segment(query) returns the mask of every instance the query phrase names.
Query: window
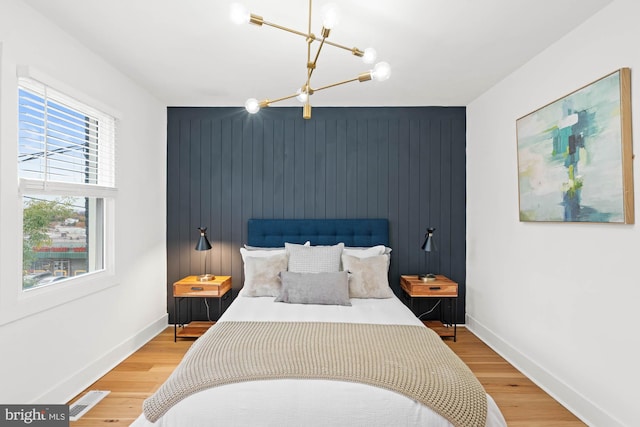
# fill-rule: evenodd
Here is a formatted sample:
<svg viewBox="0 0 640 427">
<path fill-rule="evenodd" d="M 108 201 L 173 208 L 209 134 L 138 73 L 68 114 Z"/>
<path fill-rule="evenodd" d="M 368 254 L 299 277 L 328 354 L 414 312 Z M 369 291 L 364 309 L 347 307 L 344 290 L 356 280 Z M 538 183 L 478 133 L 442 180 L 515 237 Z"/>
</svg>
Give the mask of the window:
<svg viewBox="0 0 640 427">
<path fill-rule="evenodd" d="M 110 211 L 108 207 L 115 195 L 115 181 L 114 152 L 116 119 L 111 116 L 78 101 L 32 79 L 20 78 L 18 92 L 18 168 L 22 198 L 23 228 L 22 286 L 24 291 L 64 281 L 68 282 L 79 276 L 103 271 L 109 265 L 106 234 Z"/>
</svg>

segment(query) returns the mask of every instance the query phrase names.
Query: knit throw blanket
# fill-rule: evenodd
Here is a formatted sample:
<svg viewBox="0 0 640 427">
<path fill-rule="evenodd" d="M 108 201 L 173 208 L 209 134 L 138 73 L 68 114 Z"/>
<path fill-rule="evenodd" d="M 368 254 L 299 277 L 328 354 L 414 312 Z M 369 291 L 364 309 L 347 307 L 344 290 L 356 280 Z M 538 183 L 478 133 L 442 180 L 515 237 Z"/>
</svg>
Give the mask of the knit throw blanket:
<svg viewBox="0 0 640 427">
<path fill-rule="evenodd" d="M 212 387 L 243 381 L 278 379 L 323 379 L 358 382 L 398 392 L 426 405 L 447 419 L 456 426 L 485 426 L 487 410 L 486 392 L 471 371 L 433 331 L 421 326 L 301 322 L 222 322 L 215 325 L 194 343 L 169 379 L 143 405 L 145 417 L 152 422 L 156 421 L 175 404 L 193 393 Z"/>
</svg>

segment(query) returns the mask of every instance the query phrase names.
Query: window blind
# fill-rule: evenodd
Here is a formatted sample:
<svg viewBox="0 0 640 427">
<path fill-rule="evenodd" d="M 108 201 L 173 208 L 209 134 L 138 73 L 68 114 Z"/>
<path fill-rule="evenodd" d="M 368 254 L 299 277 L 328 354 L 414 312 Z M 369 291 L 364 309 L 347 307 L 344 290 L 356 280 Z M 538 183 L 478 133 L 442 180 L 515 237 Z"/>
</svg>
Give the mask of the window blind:
<svg viewBox="0 0 640 427">
<path fill-rule="evenodd" d="M 116 119 L 111 116 L 61 93 L 39 82 L 30 79 L 20 78 L 19 83 L 19 140 L 18 161 L 20 178 L 32 181 L 86 185 L 115 188 L 115 147 Z"/>
</svg>

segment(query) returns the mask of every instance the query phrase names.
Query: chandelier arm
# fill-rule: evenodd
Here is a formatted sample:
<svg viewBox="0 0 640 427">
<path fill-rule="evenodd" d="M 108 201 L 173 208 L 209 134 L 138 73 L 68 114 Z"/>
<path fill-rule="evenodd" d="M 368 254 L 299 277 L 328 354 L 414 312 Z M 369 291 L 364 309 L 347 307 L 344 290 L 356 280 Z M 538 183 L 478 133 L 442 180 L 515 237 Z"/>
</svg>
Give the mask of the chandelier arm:
<svg viewBox="0 0 640 427">
<path fill-rule="evenodd" d="M 278 29 L 289 32 L 293 34 L 301 36 L 306 38 L 310 44 L 315 41 L 321 41 L 324 39 L 320 39 L 309 31 L 310 32 L 306 33 L 286 27 L 273 23 L 266 21 L 262 21 L 260 25 L 266 25 Z M 324 43 L 350 52 L 354 55 L 361 57 L 365 54 L 363 51 L 356 47 L 350 48 L 346 46 L 327 40 L 325 40 Z M 310 59 L 310 45 L 309 47 L 308 60 Z"/>
<path fill-rule="evenodd" d="M 306 82 L 302 89 L 305 90 L 306 90 L 307 96 L 307 97 L 312 93 L 313 93 L 311 89 L 310 82 L 311 77 L 312 73 L 313 70 L 308 66 L 307 69 L 307 77 Z"/>
<path fill-rule="evenodd" d="M 321 39 L 310 32 L 306 33 L 286 27 L 273 23 L 264 20 L 263 25 L 270 26 L 282 30 L 304 37 L 312 41 L 323 41 Z M 334 47 L 349 51 L 355 55 L 359 56 L 363 56 L 363 51 L 356 47 L 351 48 L 329 40 L 326 40 L 325 43 Z"/>
<path fill-rule="evenodd" d="M 309 67 L 310 60 L 311 56 L 311 44 L 314 40 L 310 37 L 306 38 L 307 44 L 307 72 L 306 87 L 309 88 L 310 86 L 310 80 L 312 71 Z M 311 35 L 312 9 L 312 0 L 309 0 L 308 19 L 308 34 Z"/>
<path fill-rule="evenodd" d="M 299 94 L 295 93 L 294 94 L 282 97 L 281 98 L 271 99 L 266 100 L 268 105 L 278 102 L 294 98 Z"/>
<path fill-rule="evenodd" d="M 308 15 L 308 34 L 311 34 L 312 12 L 312 0 L 309 0 Z"/>
<path fill-rule="evenodd" d="M 304 37 L 312 42 L 316 41 L 320 41 L 322 40 L 313 34 L 312 34 L 310 30 L 306 33 L 274 23 L 267 21 L 262 21 L 262 25 L 266 25 L 278 29 L 285 31 Z M 326 40 L 325 43 L 332 46 L 348 51 L 357 56 L 363 56 L 363 51 L 356 47 L 351 48 L 332 41 Z"/>
<path fill-rule="evenodd" d="M 312 34 L 303 32 L 286 27 L 273 23 L 267 21 L 263 21 L 263 25 L 265 25 L 269 26 L 301 36 L 315 41 L 316 37 Z"/>
<path fill-rule="evenodd" d="M 323 38 L 317 51 L 314 59 L 312 63 L 308 63 L 308 74 L 307 85 L 311 84 L 310 83 L 309 81 L 316 67 L 317 62 L 321 51 L 326 39 L 327 38 Z"/>
<path fill-rule="evenodd" d="M 312 92 L 316 92 L 334 87 L 352 82 L 359 81 L 366 81 L 368 80 L 363 80 L 361 76 L 355 78 L 342 81 L 331 84 L 317 88 L 309 88 Z M 294 94 L 274 99 L 269 99 L 267 102 L 269 105 L 278 102 L 290 99 L 295 97 L 299 94 L 295 93 Z"/>
<path fill-rule="evenodd" d="M 369 72 L 361 74 L 355 78 L 345 80 L 324 86 L 317 88 L 313 88 L 309 87 L 310 93 L 312 93 L 345 84 L 357 81 L 363 82 L 371 79 Z M 298 96 L 298 92 L 297 93 L 274 99 L 268 99 L 262 102 L 268 105 L 278 102 L 290 99 Z"/>
<path fill-rule="evenodd" d="M 307 71 L 307 77 L 306 82 L 302 89 L 307 95 L 307 99 L 313 92 L 312 88 L 311 90 L 310 82 L 312 71 L 308 66 Z"/>
<path fill-rule="evenodd" d="M 349 51 L 353 53 L 354 55 L 361 56 L 363 55 L 363 52 L 359 49 L 355 47 L 351 48 L 347 47 L 331 41 L 327 40 L 325 43 L 335 47 Z"/>
<path fill-rule="evenodd" d="M 361 77 L 357 77 L 355 78 L 346 80 L 335 83 L 317 88 L 311 89 L 315 92 L 327 89 L 341 85 L 352 82 L 359 81 L 364 81 L 359 78 Z"/>
</svg>

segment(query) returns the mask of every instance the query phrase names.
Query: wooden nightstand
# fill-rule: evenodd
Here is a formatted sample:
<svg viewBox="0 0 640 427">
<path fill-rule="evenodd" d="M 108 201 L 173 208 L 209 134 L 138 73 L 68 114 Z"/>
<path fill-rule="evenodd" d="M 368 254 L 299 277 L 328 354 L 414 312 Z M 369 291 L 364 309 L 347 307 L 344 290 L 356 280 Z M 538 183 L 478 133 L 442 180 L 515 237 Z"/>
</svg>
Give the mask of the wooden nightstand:
<svg viewBox="0 0 640 427">
<path fill-rule="evenodd" d="M 440 320 L 430 320 L 422 321 L 425 325 L 434 330 L 442 337 L 452 337 L 456 342 L 457 328 L 455 322 L 457 311 L 458 284 L 444 276 L 437 274 L 435 280 L 426 282 L 419 279 L 417 275 L 401 275 L 401 286 L 403 290 L 410 299 L 410 307 L 413 312 L 413 306 L 414 298 L 435 298 L 439 299 L 440 308 L 439 312 L 440 316 Z M 445 300 L 449 302 L 449 323 L 443 324 L 442 305 Z"/>
<path fill-rule="evenodd" d="M 222 300 L 227 298 L 232 287 L 232 281 L 231 276 L 217 276 L 213 279 L 208 281 L 200 281 L 197 276 L 187 276 L 173 284 L 174 310 L 175 315 L 174 328 L 174 342 L 180 337 L 199 337 L 211 326 L 216 323 L 213 321 L 190 321 L 186 325 L 180 322 L 180 302 L 184 298 L 218 298 L 219 312 L 222 315 Z M 180 328 L 178 327 L 179 322 Z"/>
</svg>

